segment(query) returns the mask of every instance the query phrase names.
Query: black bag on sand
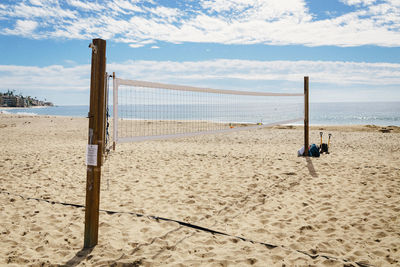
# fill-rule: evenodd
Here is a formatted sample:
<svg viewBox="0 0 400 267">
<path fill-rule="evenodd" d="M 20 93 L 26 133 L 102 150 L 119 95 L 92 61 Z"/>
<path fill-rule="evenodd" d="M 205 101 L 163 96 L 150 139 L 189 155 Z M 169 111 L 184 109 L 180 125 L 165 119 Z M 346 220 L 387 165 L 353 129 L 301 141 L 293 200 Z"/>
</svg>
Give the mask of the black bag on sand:
<svg viewBox="0 0 400 267">
<path fill-rule="evenodd" d="M 322 145 L 320 147 L 320 153 L 328 153 L 326 154 L 330 153 L 328 151 L 328 145 L 326 143 L 322 143 Z"/>
<path fill-rule="evenodd" d="M 318 147 L 314 144 L 312 144 L 309 149 L 309 156 L 314 157 L 319 157 L 320 155 L 320 153 Z"/>
</svg>

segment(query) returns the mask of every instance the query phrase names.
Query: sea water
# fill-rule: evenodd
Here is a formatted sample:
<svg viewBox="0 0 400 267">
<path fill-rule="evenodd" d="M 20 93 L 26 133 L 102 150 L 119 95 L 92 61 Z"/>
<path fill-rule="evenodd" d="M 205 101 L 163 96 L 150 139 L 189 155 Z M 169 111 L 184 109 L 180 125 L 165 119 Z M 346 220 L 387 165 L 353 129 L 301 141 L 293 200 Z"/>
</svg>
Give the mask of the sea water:
<svg viewBox="0 0 400 267">
<path fill-rule="evenodd" d="M 310 103 L 310 124 L 319 125 L 359 125 L 400 126 L 400 102 L 359 102 L 355 103 Z"/>
<path fill-rule="evenodd" d="M 400 126 L 400 102 L 367 102 L 341 103 L 310 103 L 310 125 L 359 125 Z M 169 106 L 167 111 L 166 106 L 156 105 L 146 107 L 138 105 L 133 108 L 137 117 L 129 117 L 135 119 L 190 119 L 195 120 L 202 119 L 203 114 L 200 107 L 193 105 Z M 271 106 L 260 113 L 260 109 L 249 109 L 246 113 L 244 107 L 238 109 L 240 116 L 236 117 L 239 122 L 250 122 L 248 123 L 261 122 L 266 123 L 270 120 L 279 121 L 287 120 L 297 118 L 303 116 L 303 111 L 301 106 L 288 108 L 288 112 L 279 109 L 273 105 L 269 105 Z M 65 116 L 80 117 L 88 117 L 89 106 L 56 106 L 54 107 L 30 108 L 0 109 L 0 113 L 8 114 L 35 115 Z M 208 108 L 207 117 L 208 120 L 218 119 L 218 121 L 229 121 L 230 117 L 220 117 L 224 112 L 224 106 L 217 108 Z M 128 108 L 120 107 L 120 113 L 123 118 L 123 114 L 128 112 Z M 110 107 L 109 115 L 112 116 L 112 107 Z"/>
</svg>

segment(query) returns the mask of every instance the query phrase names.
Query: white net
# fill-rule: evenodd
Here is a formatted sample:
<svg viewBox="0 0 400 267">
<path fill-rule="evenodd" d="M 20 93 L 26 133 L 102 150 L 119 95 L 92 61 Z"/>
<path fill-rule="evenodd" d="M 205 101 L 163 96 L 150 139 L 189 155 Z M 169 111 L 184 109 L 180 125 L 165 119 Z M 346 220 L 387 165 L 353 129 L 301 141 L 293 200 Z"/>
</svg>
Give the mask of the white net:
<svg viewBox="0 0 400 267">
<path fill-rule="evenodd" d="M 241 91 L 223 90 L 164 84 L 118 79 L 114 79 L 113 93 L 114 131 L 114 139 L 116 143 L 168 138 L 213 133 L 233 131 L 262 127 L 299 121 L 304 119 L 304 94 L 296 94 L 266 93 Z"/>
</svg>

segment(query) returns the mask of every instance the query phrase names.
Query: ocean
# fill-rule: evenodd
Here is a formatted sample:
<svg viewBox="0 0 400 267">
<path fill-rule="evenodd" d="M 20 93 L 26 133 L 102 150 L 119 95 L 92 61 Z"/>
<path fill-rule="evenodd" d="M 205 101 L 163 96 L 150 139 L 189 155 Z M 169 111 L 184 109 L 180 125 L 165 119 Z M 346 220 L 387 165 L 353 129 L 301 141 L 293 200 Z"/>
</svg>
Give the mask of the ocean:
<svg viewBox="0 0 400 267">
<path fill-rule="evenodd" d="M 355 102 L 353 103 L 310 103 L 310 125 L 367 125 L 390 126 L 400 126 L 400 102 Z M 89 106 L 54 106 L 56 107 L 5 109 L 0 109 L 0 113 L 11 114 L 34 115 L 69 116 L 76 117 L 87 117 Z M 185 119 L 198 119 L 200 115 L 192 104 L 174 108 L 175 114 L 165 119 L 170 119 L 173 117 L 180 118 L 180 114 L 185 114 Z M 273 119 L 277 121 L 285 120 L 302 116 L 301 112 L 290 116 L 284 112 L 274 112 Z M 164 112 L 150 112 L 138 119 L 160 119 L 160 114 L 167 114 Z M 258 122 L 258 119 L 251 120 L 250 117 L 257 118 L 261 115 L 257 113 L 251 114 L 250 113 L 239 122 Z M 207 119 L 217 118 L 221 120 L 220 114 L 217 112 L 213 113 L 212 109 L 207 115 Z M 162 110 L 160 106 L 154 106 L 149 109 Z M 112 116 L 112 106 L 110 109 L 110 116 Z M 137 110 L 142 110 L 139 106 Z"/>
</svg>

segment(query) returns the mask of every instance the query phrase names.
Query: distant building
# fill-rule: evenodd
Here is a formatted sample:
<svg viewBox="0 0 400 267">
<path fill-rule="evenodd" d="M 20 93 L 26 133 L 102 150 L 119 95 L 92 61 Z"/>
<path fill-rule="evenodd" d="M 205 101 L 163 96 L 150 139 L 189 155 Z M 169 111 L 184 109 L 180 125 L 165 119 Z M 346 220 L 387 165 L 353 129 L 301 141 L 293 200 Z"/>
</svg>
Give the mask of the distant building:
<svg viewBox="0 0 400 267">
<path fill-rule="evenodd" d="M 15 96 L 3 96 L 2 98 L 3 106 L 10 107 L 17 107 L 17 97 Z M 19 105 L 19 102 L 18 103 Z"/>
<path fill-rule="evenodd" d="M 44 102 L 44 106 L 53 106 L 55 105 L 51 102 Z"/>
<path fill-rule="evenodd" d="M 41 106 L 54 106 L 52 102 L 47 102 L 34 99 L 29 96 L 25 97 L 21 95 L 16 95 L 15 96 L 13 92 L 8 91 L 7 93 L 0 93 L 0 107 L 20 107 Z"/>
</svg>

